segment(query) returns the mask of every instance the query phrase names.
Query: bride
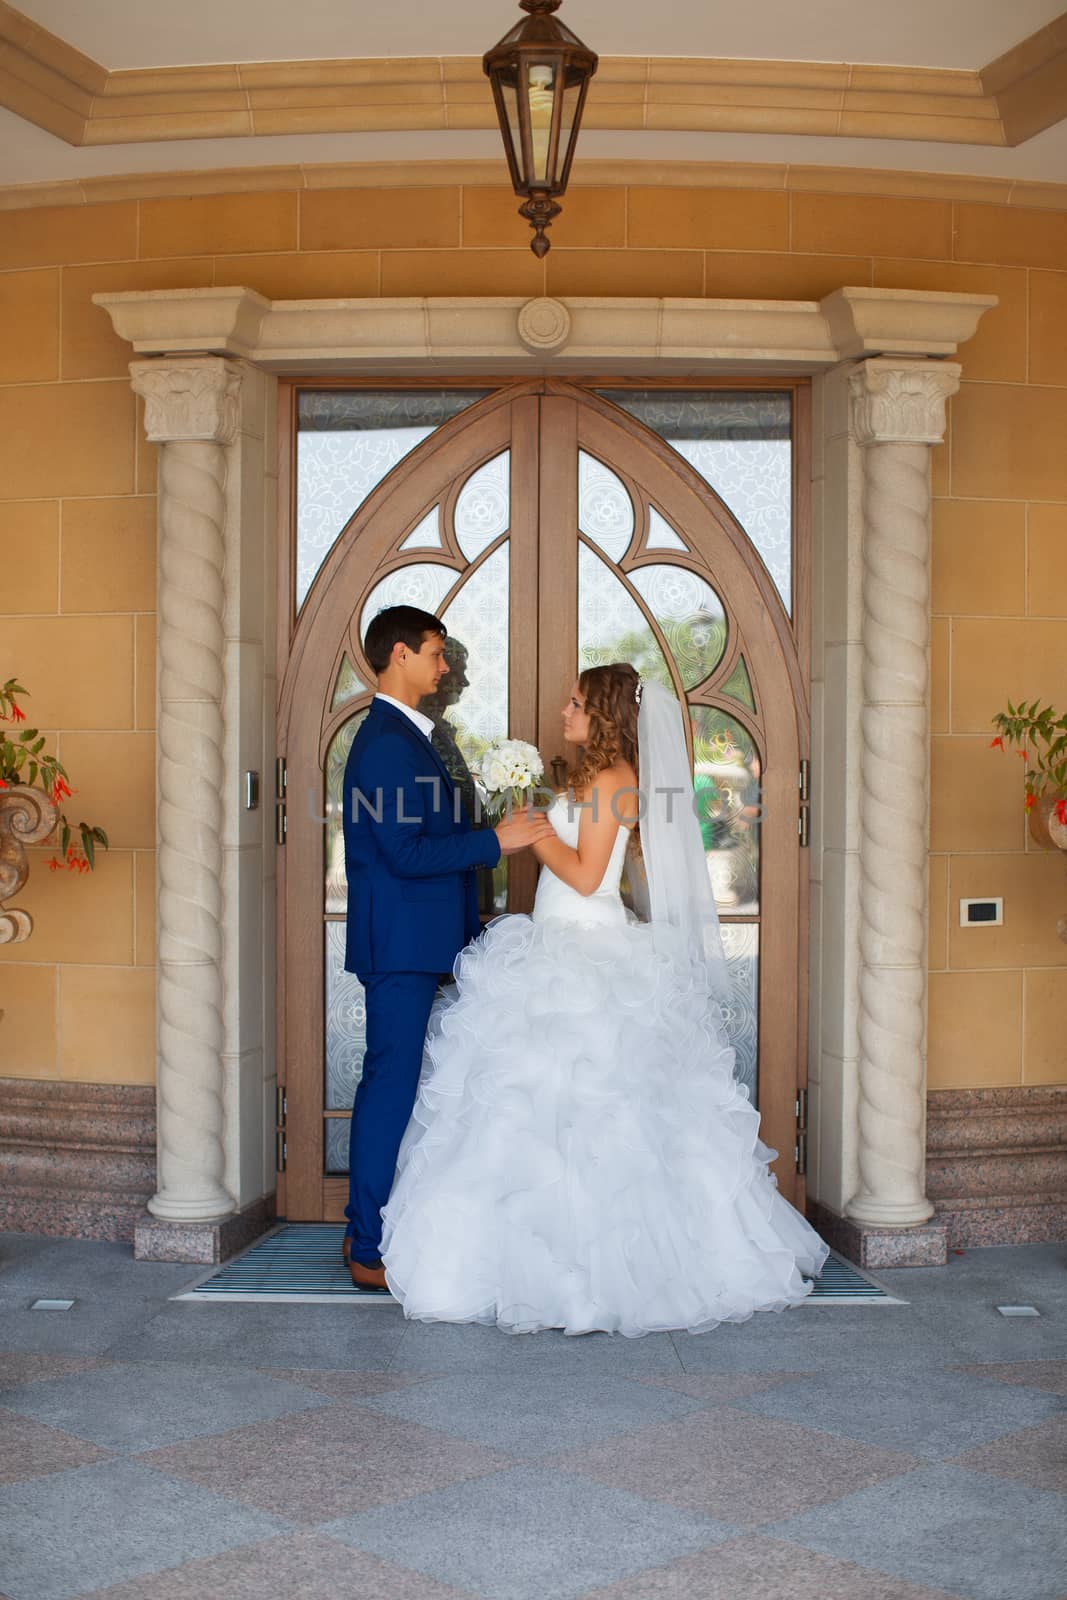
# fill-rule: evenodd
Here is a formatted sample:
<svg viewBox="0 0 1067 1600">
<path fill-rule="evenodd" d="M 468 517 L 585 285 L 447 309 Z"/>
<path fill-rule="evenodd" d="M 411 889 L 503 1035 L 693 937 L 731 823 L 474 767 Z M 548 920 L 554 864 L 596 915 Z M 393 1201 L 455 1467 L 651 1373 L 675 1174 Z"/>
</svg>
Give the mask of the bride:
<svg viewBox="0 0 1067 1600">
<path fill-rule="evenodd" d="M 457 959 L 455 989 L 434 1006 L 418 1100 L 403 1143 L 384 1221 L 382 1253 L 388 1284 L 410 1319 L 492 1323 L 511 1333 L 557 1328 L 574 1335 L 602 1329 L 633 1337 L 670 1329 L 697 1332 L 802 1302 L 829 1253 L 819 1236 L 779 1192 L 767 1166 L 776 1154 L 759 1140 L 759 1115 L 736 1078 L 721 1019 L 727 968 L 697 823 L 680 707 L 669 692 L 620 662 L 583 671 L 562 714 L 564 738 L 577 749 L 567 788 L 547 810 L 555 836 L 534 847 L 542 866 L 532 915 L 500 916 Z M 640 923 L 623 906 L 619 886 L 628 847 L 632 869 L 644 864 L 651 916 Z"/>
</svg>

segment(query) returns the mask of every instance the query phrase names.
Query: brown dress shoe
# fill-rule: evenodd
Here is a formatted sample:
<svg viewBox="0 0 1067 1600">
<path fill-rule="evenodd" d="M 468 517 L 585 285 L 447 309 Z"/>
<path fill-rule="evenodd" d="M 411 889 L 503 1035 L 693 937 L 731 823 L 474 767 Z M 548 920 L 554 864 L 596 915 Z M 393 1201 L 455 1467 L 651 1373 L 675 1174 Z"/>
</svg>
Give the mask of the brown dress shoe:
<svg viewBox="0 0 1067 1600">
<path fill-rule="evenodd" d="M 353 1260 L 349 1257 L 348 1264 L 352 1282 L 357 1288 L 387 1293 L 389 1292 L 384 1266 L 379 1262 L 376 1266 L 367 1265 Z"/>
</svg>

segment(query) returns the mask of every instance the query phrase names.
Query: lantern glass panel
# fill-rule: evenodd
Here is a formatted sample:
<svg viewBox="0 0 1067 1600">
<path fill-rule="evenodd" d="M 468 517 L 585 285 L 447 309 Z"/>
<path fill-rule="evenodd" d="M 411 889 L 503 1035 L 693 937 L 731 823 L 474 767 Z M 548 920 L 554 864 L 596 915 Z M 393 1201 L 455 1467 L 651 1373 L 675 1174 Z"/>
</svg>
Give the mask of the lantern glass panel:
<svg viewBox="0 0 1067 1600">
<path fill-rule="evenodd" d="M 514 183 L 523 173 L 521 125 L 517 87 L 514 78 L 510 76 L 506 78 L 501 74 L 497 81 L 507 120 L 506 134 L 511 144 L 506 151 Z"/>
<path fill-rule="evenodd" d="M 576 120 L 581 104 L 584 80 L 576 74 L 568 74 L 569 81 L 565 81 L 562 95 L 557 181 L 566 183 L 568 176 L 573 143 L 577 134 Z"/>
<path fill-rule="evenodd" d="M 544 187 L 553 181 L 555 164 L 552 160 L 551 140 L 553 107 L 557 81 L 556 63 L 531 61 L 527 68 L 527 93 L 529 105 L 532 154 L 532 169 L 526 177 L 533 187 Z"/>
</svg>

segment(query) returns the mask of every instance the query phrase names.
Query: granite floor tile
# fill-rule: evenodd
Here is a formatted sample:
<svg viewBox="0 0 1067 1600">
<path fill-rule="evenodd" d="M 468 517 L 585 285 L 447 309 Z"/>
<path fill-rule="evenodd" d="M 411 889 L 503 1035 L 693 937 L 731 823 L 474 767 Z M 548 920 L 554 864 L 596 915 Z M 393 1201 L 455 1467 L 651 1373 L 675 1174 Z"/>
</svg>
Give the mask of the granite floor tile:
<svg viewBox="0 0 1067 1600">
<path fill-rule="evenodd" d="M 953 1344 L 935 1331 L 919 1334 L 907 1307 L 841 1307 L 765 1315 L 762 1325 L 757 1316 L 741 1326 L 725 1325 L 699 1336 L 676 1332 L 671 1337 L 685 1372 L 743 1372 L 793 1370 L 836 1372 L 845 1370 L 890 1369 L 914 1370 L 916 1363 L 940 1365 L 967 1357 L 953 1354 Z"/>
<path fill-rule="evenodd" d="M 649 1335 L 640 1339 L 627 1339 L 618 1335 L 594 1334 L 572 1337 L 555 1330 L 513 1336 L 484 1325 L 410 1322 L 396 1359 L 390 1363 L 390 1370 L 464 1370 L 483 1373 L 585 1372 L 621 1376 L 634 1376 L 682 1370 L 669 1334 Z"/>
<path fill-rule="evenodd" d="M 1058 1400 L 1053 1396 L 999 1384 L 961 1372 L 925 1371 L 908 1373 L 875 1370 L 865 1373 L 825 1374 L 796 1381 L 735 1402 L 737 1407 L 754 1413 L 812 1424 L 827 1432 L 932 1459 L 943 1459 L 1043 1420 L 1058 1410 Z"/>
<path fill-rule="evenodd" d="M 761 1530 L 767 1535 L 804 1545 L 829 1556 L 852 1559 L 862 1555 L 862 1564 L 915 1583 L 940 1587 L 969 1600 L 1060 1600 L 1067 1561 L 1067 1501 L 1062 1496 L 1024 1487 L 993 1476 L 950 1465 L 938 1465 L 904 1475 Z"/>
<path fill-rule="evenodd" d="M 1051 1490 L 1067 1495 L 1067 1413 L 996 1441 L 953 1457 L 954 1464 L 1005 1477 L 1035 1488 Z"/>
<path fill-rule="evenodd" d="M 1067 1360 L 1041 1360 L 1032 1362 L 1004 1363 L 983 1363 L 967 1365 L 961 1369 L 974 1375 L 987 1377 L 1000 1382 L 1043 1390 L 1067 1397 Z"/>
<path fill-rule="evenodd" d="M 352 1548 L 312 1531 L 278 1537 L 94 1592 L 91 1600 L 298 1600 L 334 1596 L 339 1600 L 471 1600 L 470 1591 L 461 1591 L 363 1552 L 354 1557 Z"/>
<path fill-rule="evenodd" d="M 124 1290 L 140 1299 L 161 1298 L 181 1291 L 196 1271 L 186 1263 L 135 1262 L 131 1243 L 59 1238 L 40 1240 L 36 1249 L 19 1256 L 0 1276 L 0 1301 L 16 1295 L 70 1297 L 98 1300 Z"/>
<path fill-rule="evenodd" d="M 214 1555 L 287 1528 L 287 1524 L 189 1484 L 181 1484 L 129 1461 L 113 1460 L 0 1488 L 0 1520 L 6 1529 L 0 1567 L 0 1584 L 12 1600 L 65 1600 L 201 1556 Z"/>
<path fill-rule="evenodd" d="M 318 1524 L 512 1466 L 510 1457 L 412 1423 L 339 1401 L 323 1410 L 238 1428 L 233 1431 L 151 1452 L 138 1458 L 140 1462 L 298 1523 Z"/>
<path fill-rule="evenodd" d="M 457 1374 L 398 1393 L 366 1399 L 366 1407 L 521 1457 L 530 1457 L 589 1444 L 700 1409 L 700 1403 L 682 1395 L 619 1378 L 556 1375 L 547 1383 L 542 1377 Z"/>
<path fill-rule="evenodd" d="M 13 1483 L 84 1465 L 107 1458 L 110 1453 L 81 1439 L 8 1410 L 0 1410 L 0 1484 Z"/>
<path fill-rule="evenodd" d="M 222 1432 L 239 1424 L 330 1405 L 327 1397 L 257 1372 L 219 1372 L 210 1368 L 185 1369 L 164 1365 L 126 1363 L 112 1365 L 86 1373 L 0 1392 L 0 1405 L 116 1451 L 148 1450 L 180 1440 Z"/>
<path fill-rule="evenodd" d="M 642 1378 L 637 1380 L 652 1387 L 662 1387 L 711 1404 L 726 1403 L 735 1399 L 762 1392 L 779 1384 L 809 1376 L 807 1372 L 795 1371 L 754 1373 L 681 1373 Z"/>
<path fill-rule="evenodd" d="M 409 1388 L 445 1375 L 438 1373 L 372 1371 L 325 1371 L 294 1368 L 290 1369 L 263 1369 L 268 1375 L 312 1390 L 336 1399 L 353 1400 Z"/>
<path fill-rule="evenodd" d="M 320 1532 L 491 1600 L 571 1600 L 588 1589 L 723 1540 L 735 1530 L 714 1521 L 643 1500 L 572 1475 L 525 1466 L 326 1525 Z"/>
<path fill-rule="evenodd" d="M 0 1351 L 0 1389 L 93 1370 L 108 1364 L 99 1358 L 54 1356 L 25 1351 Z"/>
<path fill-rule="evenodd" d="M 920 1463 L 912 1456 L 849 1441 L 813 1429 L 722 1407 L 642 1429 L 624 1439 L 548 1457 L 542 1464 L 589 1476 L 604 1484 L 738 1526 L 756 1525 L 830 1501 L 856 1489 L 914 1469 Z"/>
<path fill-rule="evenodd" d="M 585 1592 L 578 1600 L 740 1600 L 747 1595 L 763 1600 L 955 1600 L 947 1591 L 921 1586 L 862 1567 L 853 1561 L 833 1559 L 793 1544 L 751 1533 L 610 1585 Z"/>
<path fill-rule="evenodd" d="M 32 1295 L 20 1293 L 17 1299 L 0 1306 L 0 1345 L 9 1350 L 74 1357 L 103 1357 L 119 1340 L 136 1337 L 140 1330 L 158 1314 L 159 1302 L 123 1294 L 91 1300 L 77 1298 L 71 1311 L 56 1313 L 29 1310 Z"/>
<path fill-rule="evenodd" d="M 402 1313 L 385 1308 L 366 1310 L 352 1306 L 177 1302 L 168 1304 L 131 1336 L 114 1341 L 106 1353 L 115 1360 L 241 1365 L 283 1369 L 309 1367 L 321 1370 L 390 1369 L 405 1332 Z M 422 1370 L 433 1363 L 421 1362 Z"/>
</svg>

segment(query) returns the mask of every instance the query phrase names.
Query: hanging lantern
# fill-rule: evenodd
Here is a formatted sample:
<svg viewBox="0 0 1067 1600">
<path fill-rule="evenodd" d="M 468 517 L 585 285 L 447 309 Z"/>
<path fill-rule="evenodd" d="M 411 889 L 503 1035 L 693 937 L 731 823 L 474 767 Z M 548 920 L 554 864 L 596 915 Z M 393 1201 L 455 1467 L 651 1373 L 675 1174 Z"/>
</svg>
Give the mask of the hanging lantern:
<svg viewBox="0 0 1067 1600">
<path fill-rule="evenodd" d="M 551 248 L 545 230 L 562 209 L 555 199 L 566 191 L 588 86 L 599 60 L 555 15 L 562 0 L 519 0 L 521 9 L 529 14 L 483 57 L 483 68 L 490 79 L 514 192 L 526 198 L 519 211 L 535 231 L 530 247 L 539 259 Z"/>
</svg>

